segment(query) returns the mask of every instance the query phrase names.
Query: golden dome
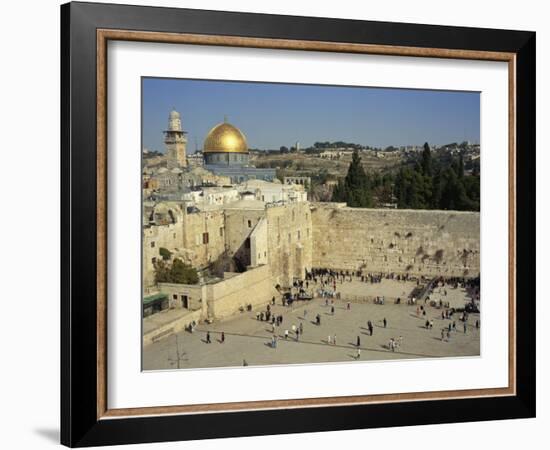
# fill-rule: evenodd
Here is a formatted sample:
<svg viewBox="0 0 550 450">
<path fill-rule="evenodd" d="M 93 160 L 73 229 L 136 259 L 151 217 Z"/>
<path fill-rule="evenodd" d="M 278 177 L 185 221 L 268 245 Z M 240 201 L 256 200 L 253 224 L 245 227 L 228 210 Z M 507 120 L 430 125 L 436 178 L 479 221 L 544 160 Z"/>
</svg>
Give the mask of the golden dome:
<svg viewBox="0 0 550 450">
<path fill-rule="evenodd" d="M 203 147 L 203 153 L 248 153 L 248 148 L 246 138 L 244 134 L 239 129 L 228 123 L 224 122 L 217 125 L 210 130 L 205 139 Z"/>
</svg>

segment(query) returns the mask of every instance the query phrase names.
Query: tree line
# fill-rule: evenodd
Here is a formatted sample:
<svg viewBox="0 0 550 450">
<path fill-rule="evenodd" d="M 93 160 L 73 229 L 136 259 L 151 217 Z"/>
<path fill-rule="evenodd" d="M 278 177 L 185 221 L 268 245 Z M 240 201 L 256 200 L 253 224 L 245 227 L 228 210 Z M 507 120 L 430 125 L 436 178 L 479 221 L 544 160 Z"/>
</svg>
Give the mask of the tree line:
<svg viewBox="0 0 550 450">
<path fill-rule="evenodd" d="M 390 205 L 395 205 L 399 208 L 423 209 L 462 210 L 480 211 L 480 180 L 479 171 L 475 170 L 470 174 L 465 174 L 463 156 L 461 152 L 458 157 L 444 158 L 433 158 L 429 145 L 425 143 L 421 156 L 411 165 L 406 165 L 399 168 L 396 173 L 367 173 L 362 166 L 359 154 L 354 152 L 346 177 L 340 180 L 333 192 L 332 201 L 345 202 L 351 207 L 377 207 Z"/>
</svg>

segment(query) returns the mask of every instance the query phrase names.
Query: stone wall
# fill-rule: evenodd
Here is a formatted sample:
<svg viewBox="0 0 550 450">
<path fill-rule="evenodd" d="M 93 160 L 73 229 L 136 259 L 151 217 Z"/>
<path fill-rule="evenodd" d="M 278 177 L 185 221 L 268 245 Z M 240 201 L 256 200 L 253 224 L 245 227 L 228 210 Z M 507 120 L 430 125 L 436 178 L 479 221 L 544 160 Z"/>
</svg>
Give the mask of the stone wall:
<svg viewBox="0 0 550 450">
<path fill-rule="evenodd" d="M 165 248 L 172 251 L 176 248 L 183 248 L 184 237 L 183 236 L 183 229 L 180 222 L 173 224 L 143 228 L 143 284 L 144 288 L 148 287 L 154 284 L 154 262 L 162 259 L 159 252 L 160 248 Z"/>
<path fill-rule="evenodd" d="M 250 241 L 248 240 L 255 227 L 265 216 L 265 211 L 263 207 L 260 209 L 254 208 L 230 209 L 226 209 L 225 212 L 226 245 L 229 252 L 232 255 L 239 261 L 241 270 L 251 264 L 250 251 Z"/>
<path fill-rule="evenodd" d="M 203 314 L 201 310 L 197 310 L 176 318 L 172 321 L 165 323 L 159 327 L 156 328 L 143 334 L 143 346 L 149 345 L 161 339 L 165 338 L 181 331 L 188 327 L 190 323 L 194 321 L 198 323 L 202 318 Z"/>
<path fill-rule="evenodd" d="M 183 296 L 187 297 L 187 310 L 194 311 L 201 309 L 205 309 L 205 302 L 202 301 L 205 294 L 204 286 L 198 285 L 189 285 L 173 283 L 158 283 L 158 289 L 159 291 L 168 295 L 170 308 L 184 308 L 183 303 Z"/>
<path fill-rule="evenodd" d="M 225 251 L 225 224 L 223 211 L 218 210 L 212 211 L 202 211 L 195 213 L 185 214 L 183 218 L 183 227 L 184 247 L 187 256 L 184 260 L 196 268 L 204 267 L 219 257 Z"/>
<path fill-rule="evenodd" d="M 476 277 L 480 271 L 479 251 L 480 247 L 480 217 L 478 212 L 410 210 L 398 210 L 349 208 L 342 204 L 332 203 L 314 203 L 312 211 L 313 239 L 313 267 L 353 270 L 361 269 L 368 272 L 401 273 L 431 276 L 459 276 Z"/>
<path fill-rule="evenodd" d="M 312 239 L 313 233 L 310 206 L 308 202 L 294 202 L 278 206 L 269 207 L 266 211 L 267 217 L 268 260 L 274 285 L 290 286 L 295 278 L 303 278 L 306 270 L 312 268 Z"/>
<path fill-rule="evenodd" d="M 236 275 L 232 274 L 227 278 L 220 282 L 206 285 L 207 311 L 207 316 L 218 320 L 226 318 L 239 312 L 239 308 L 246 308 L 247 304 L 252 304 L 253 308 L 267 304 L 277 293 L 273 286 L 270 274 L 269 266 L 265 265 L 257 267 Z"/>
<path fill-rule="evenodd" d="M 165 248 L 171 252 L 173 258 L 179 258 L 196 268 L 204 267 L 219 257 L 225 251 L 225 225 L 224 214 L 222 210 L 205 211 L 189 214 L 182 211 L 180 206 L 166 202 L 155 206 L 155 210 L 163 208 L 171 212 L 174 223 L 150 226 L 143 229 L 143 283 L 144 289 L 154 284 L 154 261 L 162 259 L 159 253 L 160 248 Z"/>
<path fill-rule="evenodd" d="M 250 236 L 250 265 L 254 267 L 260 265 L 264 265 L 268 263 L 268 256 L 267 221 L 265 217 L 258 222 Z"/>
</svg>

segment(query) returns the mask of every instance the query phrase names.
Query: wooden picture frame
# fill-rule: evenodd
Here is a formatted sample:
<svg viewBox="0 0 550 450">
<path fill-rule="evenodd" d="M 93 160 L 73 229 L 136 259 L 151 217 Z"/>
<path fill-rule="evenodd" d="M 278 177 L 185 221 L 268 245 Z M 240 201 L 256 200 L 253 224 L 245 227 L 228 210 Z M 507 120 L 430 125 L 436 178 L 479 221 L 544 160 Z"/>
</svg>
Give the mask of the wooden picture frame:
<svg viewBox="0 0 550 450">
<path fill-rule="evenodd" d="M 535 417 L 535 33 L 530 32 L 240 13 L 85 3 L 69 3 L 61 7 L 61 115 L 62 259 L 61 368 L 61 442 L 69 446 L 85 446 L 335 430 L 452 422 Z M 106 305 L 107 243 L 106 214 L 107 128 L 106 105 L 107 43 L 113 40 L 315 51 L 505 61 L 509 68 L 509 243 L 509 384 L 507 388 L 284 400 L 257 402 L 219 403 L 196 406 L 184 405 L 128 409 L 110 409 L 107 404 L 107 310 Z"/>
</svg>

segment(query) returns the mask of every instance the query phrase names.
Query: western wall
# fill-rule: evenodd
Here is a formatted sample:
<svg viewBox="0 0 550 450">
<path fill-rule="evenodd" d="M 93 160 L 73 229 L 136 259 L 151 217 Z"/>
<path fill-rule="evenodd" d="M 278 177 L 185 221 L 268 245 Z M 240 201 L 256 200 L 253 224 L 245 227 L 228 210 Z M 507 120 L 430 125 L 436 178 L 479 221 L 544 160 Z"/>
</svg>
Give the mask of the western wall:
<svg viewBox="0 0 550 450">
<path fill-rule="evenodd" d="M 350 208 L 338 203 L 312 203 L 313 249 L 313 267 L 347 270 L 362 270 L 368 272 L 377 272 L 432 276 L 442 276 L 477 277 L 480 272 L 480 261 L 479 257 L 480 245 L 480 217 L 478 212 L 420 210 L 378 209 Z"/>
</svg>

